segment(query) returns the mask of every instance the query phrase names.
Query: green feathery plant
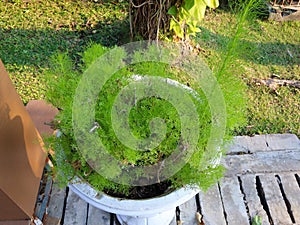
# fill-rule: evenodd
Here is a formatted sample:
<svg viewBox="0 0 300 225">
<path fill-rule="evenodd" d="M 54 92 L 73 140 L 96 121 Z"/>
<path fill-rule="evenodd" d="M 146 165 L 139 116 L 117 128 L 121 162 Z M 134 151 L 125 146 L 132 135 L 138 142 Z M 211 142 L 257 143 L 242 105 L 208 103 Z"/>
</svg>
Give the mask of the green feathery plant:
<svg viewBox="0 0 300 225">
<path fill-rule="evenodd" d="M 167 180 L 168 184 L 175 188 L 187 185 L 196 185 L 205 190 L 222 177 L 223 171 L 222 166 L 207 166 L 205 155 L 210 154 L 206 152 L 206 146 L 210 133 L 212 120 L 209 105 L 205 95 L 197 83 L 187 78 L 183 72 L 176 70 L 172 66 L 156 62 L 145 62 L 131 65 L 119 70 L 104 86 L 99 94 L 96 106 L 96 121 L 99 125 L 97 133 L 111 154 L 125 165 L 137 166 L 152 165 L 169 156 L 178 142 L 181 128 L 176 109 L 166 101 L 162 99 L 148 98 L 139 101 L 130 112 L 129 121 L 132 133 L 139 139 L 143 139 L 151 134 L 148 125 L 153 118 L 160 117 L 167 121 L 166 138 L 158 148 L 144 152 L 139 152 L 124 146 L 116 137 L 111 125 L 110 111 L 116 96 L 123 87 L 127 85 L 133 74 L 148 74 L 173 79 L 188 85 L 198 93 L 202 102 L 196 101 L 201 131 L 196 151 L 182 169 Z M 53 56 L 53 68 L 51 73 L 46 76 L 49 86 L 47 96 L 48 100 L 55 106 L 61 109 L 56 119 L 57 128 L 62 132 L 59 138 L 51 138 L 48 143 L 55 151 L 56 176 L 64 184 L 70 181 L 74 176 L 78 176 L 87 181 L 97 189 L 101 191 L 115 192 L 122 192 L 126 195 L 130 195 L 133 188 L 125 184 L 117 184 L 107 179 L 94 171 L 79 153 L 72 127 L 72 109 L 74 94 L 81 78 L 81 74 L 101 56 L 111 50 L 98 44 L 92 44 L 82 55 L 82 64 L 79 69 L 75 69 L 74 63 L 69 58 L 66 53 L 59 53 Z M 243 44 L 242 39 L 244 32 L 243 28 L 249 19 L 253 20 L 257 0 L 248 0 L 243 6 L 239 14 L 237 27 L 219 68 L 215 73 L 216 78 L 222 90 L 226 104 L 227 124 L 225 140 L 229 140 L 233 133 L 234 129 L 245 124 L 245 87 L 241 82 L 231 71 L 237 64 L 236 57 L 240 52 Z M 121 172 L 108 162 L 107 169 L 111 175 L 118 178 Z M 133 57 L 153 57 L 145 52 L 137 52 Z M 118 58 L 125 59 L 127 54 L 120 49 Z M 136 174 L 137 178 L 142 174 Z"/>
<path fill-rule="evenodd" d="M 125 165 L 139 166 L 152 165 L 157 163 L 170 155 L 178 144 L 180 136 L 181 124 L 176 109 L 168 102 L 162 99 L 152 98 L 147 98 L 138 102 L 130 112 L 129 120 L 131 131 L 137 139 L 144 139 L 151 135 L 149 128 L 150 121 L 154 118 L 162 118 L 166 123 L 166 137 L 158 147 L 144 152 L 135 150 L 125 146 L 118 140 L 112 127 L 110 112 L 116 97 L 120 90 L 128 84 L 132 76 L 136 74 L 150 74 L 154 76 L 169 78 L 180 81 L 180 83 L 188 82 L 182 72 L 175 70 L 170 65 L 154 62 L 146 62 L 144 63 L 134 64 L 118 71 L 104 86 L 98 97 L 96 108 L 96 121 L 99 125 L 97 132 L 100 138 L 110 153 Z M 49 85 L 48 100 L 61 110 L 57 118 L 57 122 L 58 128 L 62 134 L 59 138 L 51 138 L 49 147 L 55 149 L 55 156 L 57 169 L 56 174 L 59 180 L 66 184 L 71 179 L 76 175 L 87 181 L 99 190 L 113 190 L 128 193 L 131 187 L 127 185 L 117 184 L 110 181 L 92 170 L 78 151 L 72 127 L 72 111 L 73 99 L 75 90 L 78 85 L 81 78 L 80 71 L 74 71 L 70 65 L 70 60 L 65 53 L 61 53 L 54 56 L 55 62 L 53 71 L 56 76 L 49 76 Z M 201 134 L 198 143 L 196 152 L 192 156 L 188 163 L 175 175 L 169 179 L 168 183 L 171 181 L 173 187 L 179 187 L 188 184 L 196 184 L 205 189 L 218 180 L 222 175 L 223 170 L 221 166 L 213 167 L 209 167 L 204 163 L 199 163 L 202 157 L 205 153 L 205 147 L 210 134 L 211 120 L 210 110 L 205 99 L 205 96 L 197 84 L 189 79 L 189 85 L 197 91 L 202 102 L 194 101 L 197 107 L 201 128 Z M 100 56 L 109 50 L 109 49 L 95 43 L 83 53 L 82 58 L 84 63 L 82 70 L 86 69 Z M 112 176 L 119 177 L 121 172 L 108 161 L 107 170 Z M 135 59 L 148 57 L 149 59 L 153 58 L 150 48 L 150 53 L 146 52 L 137 52 L 134 56 Z M 124 52 L 120 51 L 120 58 L 125 57 Z M 135 176 L 140 176 L 143 172 L 142 170 Z M 96 152 L 94 157 L 98 157 Z M 96 150 L 98 146 L 94 146 Z"/>
</svg>

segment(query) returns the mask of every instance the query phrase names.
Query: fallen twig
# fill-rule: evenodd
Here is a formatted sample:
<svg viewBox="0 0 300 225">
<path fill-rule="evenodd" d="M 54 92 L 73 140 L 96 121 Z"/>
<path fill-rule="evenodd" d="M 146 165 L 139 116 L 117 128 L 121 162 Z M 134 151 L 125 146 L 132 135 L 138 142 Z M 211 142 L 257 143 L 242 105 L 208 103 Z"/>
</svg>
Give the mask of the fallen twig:
<svg viewBox="0 0 300 225">
<path fill-rule="evenodd" d="M 253 78 L 252 80 L 258 85 L 265 85 L 269 87 L 274 90 L 275 90 L 280 86 L 288 86 L 298 88 L 300 89 L 300 81 L 295 80 L 291 80 L 273 79 L 263 79 Z"/>
</svg>

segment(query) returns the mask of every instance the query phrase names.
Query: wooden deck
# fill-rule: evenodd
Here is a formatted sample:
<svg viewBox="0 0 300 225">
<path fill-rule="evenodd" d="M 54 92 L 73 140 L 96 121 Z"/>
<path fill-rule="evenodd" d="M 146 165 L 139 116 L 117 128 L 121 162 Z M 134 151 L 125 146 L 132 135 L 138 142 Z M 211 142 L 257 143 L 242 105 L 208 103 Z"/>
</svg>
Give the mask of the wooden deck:
<svg viewBox="0 0 300 225">
<path fill-rule="evenodd" d="M 171 225 L 181 224 L 186 225 L 249 225 L 255 216 L 261 216 L 263 225 L 284 225 L 295 224 L 300 225 L 300 141 L 295 135 L 287 134 L 281 135 L 263 135 L 251 137 L 246 136 L 240 137 L 236 137 L 233 145 L 229 147 L 229 150 L 222 163 L 227 168 L 227 172 L 222 181 L 215 185 L 206 193 L 201 192 L 192 199 L 184 204 L 177 207 L 176 214 Z M 119 225 L 115 215 L 97 209 L 83 201 L 70 190 L 66 189 L 60 189 L 54 185 L 52 191 L 44 220 L 46 225 Z M 199 221 L 199 215 L 202 216 L 202 221 Z"/>
</svg>

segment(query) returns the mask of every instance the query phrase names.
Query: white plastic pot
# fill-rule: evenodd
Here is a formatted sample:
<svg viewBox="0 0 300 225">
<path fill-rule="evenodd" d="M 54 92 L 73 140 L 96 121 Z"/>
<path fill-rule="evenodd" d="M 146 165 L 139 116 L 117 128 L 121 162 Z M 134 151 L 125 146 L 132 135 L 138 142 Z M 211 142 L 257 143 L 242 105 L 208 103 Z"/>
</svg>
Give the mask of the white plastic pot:
<svg viewBox="0 0 300 225">
<path fill-rule="evenodd" d="M 143 200 L 133 200 L 121 198 L 112 197 L 106 194 L 96 191 L 93 187 L 86 183 L 81 182 L 77 183 L 69 184 L 69 188 L 74 192 L 81 198 L 87 202 L 95 207 L 108 212 L 116 214 L 120 223 L 123 225 L 168 225 L 171 221 L 175 215 L 175 208 L 180 205 L 187 201 L 196 195 L 200 190 L 196 188 L 182 188 L 165 195 Z"/>
<path fill-rule="evenodd" d="M 169 225 L 175 214 L 175 208 L 195 196 L 199 191 L 199 189 L 194 187 L 188 187 L 173 191 L 168 194 L 148 199 L 140 200 L 135 200 L 113 197 L 97 191 L 87 183 L 77 181 L 69 184 L 69 188 L 84 200 L 95 207 L 108 212 L 116 214 L 120 223 L 123 225 Z M 183 89 L 193 96 L 197 101 L 201 102 L 198 93 L 191 88 L 176 81 L 164 78 L 159 78 L 161 81 Z M 131 77 L 134 81 L 150 79 L 146 76 L 135 75 Z M 221 153 L 212 164 L 219 164 Z"/>
</svg>

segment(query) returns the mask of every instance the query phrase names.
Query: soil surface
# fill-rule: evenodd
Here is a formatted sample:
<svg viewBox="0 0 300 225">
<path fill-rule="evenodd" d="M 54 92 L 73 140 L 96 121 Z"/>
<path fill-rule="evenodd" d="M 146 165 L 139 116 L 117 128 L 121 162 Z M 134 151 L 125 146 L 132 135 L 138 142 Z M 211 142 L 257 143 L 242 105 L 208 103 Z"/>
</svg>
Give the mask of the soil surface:
<svg viewBox="0 0 300 225">
<path fill-rule="evenodd" d="M 104 192 L 109 195 L 112 196 L 121 198 L 132 199 L 146 199 L 156 197 L 170 192 L 174 189 L 170 188 L 171 184 L 171 182 L 169 181 L 165 181 L 163 182 L 154 184 L 146 186 L 138 186 L 134 187 L 129 190 L 129 195 L 125 195 L 124 193 L 116 192 L 109 190 L 105 190 Z"/>
</svg>

